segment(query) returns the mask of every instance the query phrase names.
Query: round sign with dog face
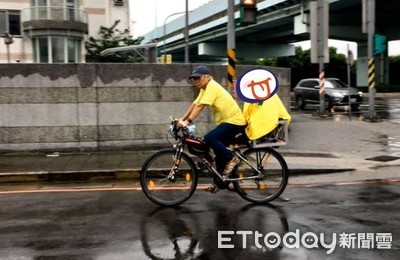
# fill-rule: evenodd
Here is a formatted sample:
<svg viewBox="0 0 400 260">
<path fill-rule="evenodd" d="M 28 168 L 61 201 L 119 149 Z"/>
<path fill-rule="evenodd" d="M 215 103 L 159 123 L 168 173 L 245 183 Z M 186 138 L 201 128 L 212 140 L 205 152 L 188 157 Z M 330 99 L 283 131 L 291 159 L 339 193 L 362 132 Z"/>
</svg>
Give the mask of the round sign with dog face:
<svg viewBox="0 0 400 260">
<path fill-rule="evenodd" d="M 278 82 L 274 74 L 268 70 L 263 68 L 256 68 L 248 71 L 241 75 L 236 85 L 236 92 L 239 98 L 244 101 L 250 103 L 259 103 L 268 99 L 276 93 L 278 89 Z"/>
</svg>

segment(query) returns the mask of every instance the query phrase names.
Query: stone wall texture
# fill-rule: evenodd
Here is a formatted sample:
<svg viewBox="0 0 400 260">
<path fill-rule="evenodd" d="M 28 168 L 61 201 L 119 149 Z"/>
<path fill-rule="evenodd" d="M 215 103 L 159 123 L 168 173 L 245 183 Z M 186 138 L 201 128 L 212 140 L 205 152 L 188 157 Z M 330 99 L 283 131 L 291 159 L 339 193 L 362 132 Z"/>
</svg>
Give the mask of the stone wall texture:
<svg viewBox="0 0 400 260">
<path fill-rule="evenodd" d="M 181 117 L 198 93 L 187 77 L 197 64 L 0 64 L 0 152 L 13 151 L 83 151 L 117 149 L 133 149 L 152 145 L 156 146 L 166 144 L 165 136 L 170 123 L 170 116 Z M 279 95 L 288 109 L 290 102 L 290 68 L 269 68 L 275 75 L 279 83 Z M 195 121 L 197 134 L 202 135 L 215 126 L 211 113 L 207 110 Z M 226 65 L 207 65 L 216 81 L 226 87 Z M 253 66 L 237 66 L 237 75 L 255 67 Z"/>
</svg>

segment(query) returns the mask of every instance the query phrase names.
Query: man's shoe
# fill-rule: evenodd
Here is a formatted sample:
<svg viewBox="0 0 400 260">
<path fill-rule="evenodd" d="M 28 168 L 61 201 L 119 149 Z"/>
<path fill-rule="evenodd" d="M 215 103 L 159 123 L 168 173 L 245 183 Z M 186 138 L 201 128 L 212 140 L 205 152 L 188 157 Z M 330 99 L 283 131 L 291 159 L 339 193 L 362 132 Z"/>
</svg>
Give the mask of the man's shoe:
<svg viewBox="0 0 400 260">
<path fill-rule="evenodd" d="M 237 164 L 239 164 L 240 160 L 237 156 L 235 156 L 226 164 L 225 169 L 223 173 L 224 176 L 228 176 L 230 174 Z"/>
<path fill-rule="evenodd" d="M 214 184 L 211 185 L 204 190 L 214 194 L 218 192 L 219 190 L 218 186 Z"/>
</svg>

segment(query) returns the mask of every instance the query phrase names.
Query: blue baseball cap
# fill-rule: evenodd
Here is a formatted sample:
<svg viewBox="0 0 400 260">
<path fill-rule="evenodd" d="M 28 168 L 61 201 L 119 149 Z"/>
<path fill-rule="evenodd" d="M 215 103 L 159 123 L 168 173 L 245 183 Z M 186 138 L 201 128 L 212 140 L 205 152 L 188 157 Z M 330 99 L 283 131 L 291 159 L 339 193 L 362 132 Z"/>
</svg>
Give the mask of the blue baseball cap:
<svg viewBox="0 0 400 260">
<path fill-rule="evenodd" d="M 199 77 L 203 75 L 209 75 L 210 73 L 208 69 L 204 66 L 196 66 L 192 72 L 191 76 L 188 78 L 191 79 L 197 77 Z"/>
</svg>

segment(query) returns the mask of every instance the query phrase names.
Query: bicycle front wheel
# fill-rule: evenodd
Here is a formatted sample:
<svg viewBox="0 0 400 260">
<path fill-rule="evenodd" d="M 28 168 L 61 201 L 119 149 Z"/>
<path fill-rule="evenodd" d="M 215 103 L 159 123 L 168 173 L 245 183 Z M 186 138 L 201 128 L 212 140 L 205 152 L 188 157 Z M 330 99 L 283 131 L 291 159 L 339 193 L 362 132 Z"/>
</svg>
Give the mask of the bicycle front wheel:
<svg viewBox="0 0 400 260">
<path fill-rule="evenodd" d="M 149 158 L 143 165 L 141 173 L 141 183 L 142 189 L 146 196 L 152 201 L 163 206 L 174 206 L 182 203 L 191 197 L 196 189 L 198 181 L 198 176 L 196 167 L 188 155 L 182 153 L 180 158 L 175 158 L 176 152 L 175 150 L 162 150 Z M 175 169 L 175 165 L 179 166 Z"/>
<path fill-rule="evenodd" d="M 264 203 L 269 202 L 279 197 L 286 187 L 288 180 L 289 173 L 287 165 L 283 157 L 275 150 L 270 148 L 263 148 L 259 149 L 250 149 L 244 152 L 244 156 L 249 164 L 253 167 L 257 169 L 262 173 L 261 177 L 252 179 L 244 179 L 232 182 L 240 196 L 249 201 L 256 203 Z M 243 161 L 241 161 L 234 173 L 234 177 L 238 178 L 255 177 L 259 174 Z"/>
</svg>

